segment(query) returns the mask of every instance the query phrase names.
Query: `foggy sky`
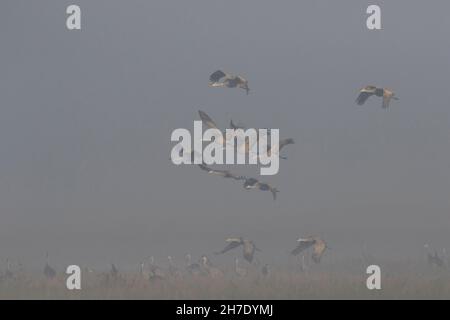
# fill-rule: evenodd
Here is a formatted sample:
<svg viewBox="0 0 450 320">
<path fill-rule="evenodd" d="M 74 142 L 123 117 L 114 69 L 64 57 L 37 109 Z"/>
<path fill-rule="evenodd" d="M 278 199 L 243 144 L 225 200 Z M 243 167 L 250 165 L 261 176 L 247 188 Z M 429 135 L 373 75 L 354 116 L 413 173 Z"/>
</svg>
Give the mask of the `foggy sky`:
<svg viewBox="0 0 450 320">
<path fill-rule="evenodd" d="M 357 255 L 363 242 L 378 255 L 419 257 L 424 243 L 437 247 L 450 246 L 450 128 L 449 124 L 450 8 L 449 1 L 304 1 L 238 0 L 218 1 L 121 1 L 117 0 L 35 1 L 5 0 L 0 5 L 0 260 L 7 257 L 41 265 L 47 250 L 54 264 L 62 267 L 65 263 L 96 264 L 104 268 L 109 261 L 125 266 L 151 254 L 163 260 L 169 253 L 180 260 L 187 251 L 196 256 L 220 249 L 226 236 L 241 235 L 253 239 L 262 250 L 261 256 L 272 263 L 275 256 L 284 259 L 300 235 L 321 234 L 337 251 L 330 255 Z M 270 193 L 244 190 L 240 183 L 211 176 L 193 166 L 174 166 L 169 160 L 171 131 L 177 128 L 193 129 L 199 108 L 207 113 L 223 128 L 231 118 L 252 127 L 280 128 L 280 138 L 292 137 L 297 143 L 282 150 L 289 159 L 280 161 L 280 174 L 261 178 L 280 189 L 277 201 L 272 201 Z M 248 78 L 251 91 L 247 97 L 242 90 L 208 88 L 208 75 L 219 68 Z M 359 88 L 369 84 L 392 88 L 401 100 L 392 102 L 390 110 L 382 110 L 379 98 L 372 98 L 361 108 L 354 103 Z M 79 4 L 82 11 L 82 31 L 68 31 L 65 26 L 67 5 Z M 370 3 L 382 6 L 382 31 L 366 30 L 366 9 Z M 228 168 L 240 174 L 258 176 L 258 167 Z"/>
</svg>

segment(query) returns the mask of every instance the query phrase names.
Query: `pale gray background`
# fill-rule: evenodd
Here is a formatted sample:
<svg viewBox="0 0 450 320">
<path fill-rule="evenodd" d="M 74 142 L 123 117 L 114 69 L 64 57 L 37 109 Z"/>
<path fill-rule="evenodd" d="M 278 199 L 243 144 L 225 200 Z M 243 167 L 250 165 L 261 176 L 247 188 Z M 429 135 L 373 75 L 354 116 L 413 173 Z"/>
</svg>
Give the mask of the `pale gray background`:
<svg viewBox="0 0 450 320">
<path fill-rule="evenodd" d="M 36 1 L 2 0 L 0 6 L 0 258 L 21 259 L 25 264 L 41 266 L 48 250 L 53 264 L 60 269 L 67 263 L 90 264 L 104 269 L 110 260 L 122 267 L 134 264 L 144 256 L 154 255 L 161 260 L 170 253 L 179 261 L 187 251 L 196 256 L 219 249 L 228 235 L 243 235 L 253 239 L 263 249 L 261 259 L 272 263 L 275 258 L 285 259 L 299 235 L 320 234 L 336 249 L 332 256 L 358 256 L 363 242 L 376 256 L 420 258 L 425 241 L 437 247 L 450 246 L 450 132 L 449 119 L 450 83 L 450 1 L 358 1 L 275 1 L 271 0 L 229 1 L 120 1 L 116 0 Z M 209 176 L 195 167 L 175 167 L 168 159 L 171 147 L 170 134 L 176 127 L 192 128 L 198 109 L 206 111 L 222 127 L 232 118 L 254 127 L 280 128 L 281 137 L 292 137 L 298 143 L 285 149 L 288 160 L 281 162 L 279 175 L 263 179 L 280 188 L 279 200 L 273 202 L 269 193 L 244 191 L 239 183 Z M 367 83 L 394 88 L 400 99 L 387 111 L 381 110 L 379 99 L 372 99 L 362 108 L 354 104 L 358 89 Z M 248 97 L 242 90 L 211 89 L 207 85 L 209 74 L 219 68 L 248 77 L 252 91 Z M 82 7 L 82 31 L 67 31 L 65 8 L 72 3 Z M 366 7 L 376 3 L 382 5 L 382 31 L 366 30 Z M 253 175 L 259 171 L 255 168 L 236 168 L 239 173 Z"/>
</svg>

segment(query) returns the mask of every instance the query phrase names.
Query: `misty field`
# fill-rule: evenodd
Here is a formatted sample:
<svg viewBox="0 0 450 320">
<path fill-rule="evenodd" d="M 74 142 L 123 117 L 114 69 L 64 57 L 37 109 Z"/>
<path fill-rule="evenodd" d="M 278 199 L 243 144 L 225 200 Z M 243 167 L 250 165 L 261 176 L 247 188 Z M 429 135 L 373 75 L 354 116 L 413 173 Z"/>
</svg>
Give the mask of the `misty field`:
<svg viewBox="0 0 450 320">
<path fill-rule="evenodd" d="M 90 274 L 82 278 L 82 289 L 70 291 L 66 288 L 65 275 L 59 275 L 53 279 L 47 279 L 43 276 L 20 275 L 15 278 L 4 279 L 0 285 L 0 299 L 450 299 L 450 272 L 446 270 L 431 270 L 402 274 L 388 274 L 382 277 L 382 290 L 368 290 L 366 286 L 366 274 L 357 275 L 349 273 L 317 272 L 304 273 L 283 271 L 279 270 L 267 276 L 256 273 L 241 277 L 231 274 L 215 279 L 208 276 L 181 275 L 177 277 L 168 277 L 164 279 L 145 279 L 138 273 L 124 273 L 112 278 L 102 274 Z"/>
</svg>

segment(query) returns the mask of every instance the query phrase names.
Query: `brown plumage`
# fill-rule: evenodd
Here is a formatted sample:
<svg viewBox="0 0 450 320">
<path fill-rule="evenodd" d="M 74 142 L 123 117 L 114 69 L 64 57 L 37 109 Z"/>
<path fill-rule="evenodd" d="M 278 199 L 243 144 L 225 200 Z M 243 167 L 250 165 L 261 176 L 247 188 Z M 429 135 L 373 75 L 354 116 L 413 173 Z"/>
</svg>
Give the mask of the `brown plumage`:
<svg viewBox="0 0 450 320">
<path fill-rule="evenodd" d="M 252 263 L 254 256 L 255 252 L 260 250 L 254 245 L 253 241 L 239 237 L 237 238 L 230 238 L 226 239 L 227 245 L 225 248 L 218 252 L 215 253 L 217 254 L 221 254 L 225 253 L 242 245 L 243 247 L 243 255 L 244 259 L 250 263 Z"/>
<path fill-rule="evenodd" d="M 323 254 L 327 248 L 327 244 L 319 237 L 315 236 L 310 237 L 297 239 L 298 243 L 297 247 L 293 250 L 291 252 L 292 255 L 297 255 L 303 251 L 306 250 L 311 247 L 313 248 L 312 258 L 314 262 L 319 263 Z"/>
<path fill-rule="evenodd" d="M 210 75 L 209 82 L 209 86 L 212 87 L 218 87 L 239 88 L 244 89 L 248 95 L 250 90 L 248 86 L 248 81 L 244 78 L 240 76 L 236 76 L 229 74 L 226 73 L 221 70 L 216 71 Z"/>
<path fill-rule="evenodd" d="M 359 91 L 359 94 L 355 102 L 359 105 L 363 105 L 368 99 L 370 97 L 374 95 L 383 98 L 382 105 L 383 108 L 385 109 L 389 108 L 390 102 L 392 99 L 396 100 L 400 100 L 396 97 L 394 92 L 386 88 L 378 88 L 374 86 L 370 85 L 363 88 Z"/>
</svg>

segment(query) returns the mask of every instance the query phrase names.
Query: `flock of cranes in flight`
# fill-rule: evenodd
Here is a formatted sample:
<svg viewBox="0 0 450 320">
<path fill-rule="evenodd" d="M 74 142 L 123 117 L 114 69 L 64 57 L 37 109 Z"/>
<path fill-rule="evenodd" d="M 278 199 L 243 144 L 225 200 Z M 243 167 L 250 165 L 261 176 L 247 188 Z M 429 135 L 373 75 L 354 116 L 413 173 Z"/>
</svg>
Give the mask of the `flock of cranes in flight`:
<svg viewBox="0 0 450 320">
<path fill-rule="evenodd" d="M 274 200 L 275 200 L 279 190 L 267 183 L 259 181 L 258 179 L 234 174 L 227 170 L 222 170 L 214 169 L 203 163 L 198 165 L 200 169 L 209 174 L 238 181 L 244 181 L 243 187 L 248 190 L 251 189 L 257 189 L 263 191 L 270 191 Z M 210 75 L 209 82 L 209 87 L 219 87 L 236 88 L 245 89 L 247 96 L 250 90 L 248 85 L 248 81 L 243 77 L 229 74 L 221 70 L 217 70 Z M 296 248 L 291 251 L 291 255 L 296 256 L 308 249 L 312 249 L 312 261 L 319 263 L 324 253 L 328 247 L 326 243 L 318 236 L 297 239 L 298 243 Z M 398 100 L 393 91 L 389 89 L 369 85 L 360 89 L 356 101 L 357 105 L 363 105 L 371 96 L 382 97 L 382 109 L 388 109 L 392 100 Z M 251 240 L 241 238 L 230 238 L 226 240 L 227 246 L 215 254 L 222 254 L 241 246 L 243 247 L 243 257 L 249 264 L 253 263 L 255 252 L 259 250 Z M 212 276 L 220 275 L 221 271 L 213 266 L 207 256 L 203 256 L 198 263 L 191 263 L 191 255 L 187 255 L 188 260 L 186 268 L 190 273 L 206 273 Z M 204 125 L 210 128 L 220 130 L 218 126 L 206 112 L 200 110 L 198 113 Z M 245 155 L 249 155 L 251 145 L 246 141 L 236 148 Z M 294 139 L 290 138 L 280 140 L 278 147 L 278 153 L 284 147 L 294 143 Z M 242 276 L 246 274 L 246 270 L 239 265 L 239 259 L 235 258 L 235 273 Z M 162 277 L 162 272 L 160 268 L 155 268 L 153 261 L 150 264 L 150 271 L 157 277 Z M 222 145 L 226 145 L 233 136 L 227 136 L 226 131 L 217 142 Z M 428 263 L 439 265 L 439 258 L 436 252 L 435 256 L 428 254 Z M 193 151 L 187 150 L 179 150 L 184 154 L 186 151 L 192 162 L 197 155 Z M 245 129 L 245 127 L 236 125 L 231 119 L 230 124 L 231 129 Z M 261 270 L 262 274 L 267 275 L 269 272 L 269 267 L 266 263 Z M 269 146 L 268 153 L 270 155 L 273 146 Z M 302 259 L 302 265 L 304 266 L 305 257 L 303 254 Z M 170 257 L 170 265 L 173 266 L 173 262 Z M 278 155 L 282 159 L 287 159 L 284 156 Z"/>
<path fill-rule="evenodd" d="M 249 190 L 255 189 L 258 190 L 271 192 L 273 198 L 275 201 L 279 190 L 268 183 L 259 181 L 259 180 L 253 177 L 239 176 L 234 174 L 227 170 L 220 170 L 212 168 L 203 163 L 204 164 L 199 164 L 199 168 L 209 174 L 240 181 L 244 181 L 243 185 L 244 189 Z M 210 75 L 209 82 L 209 87 L 216 87 L 239 88 L 244 89 L 248 95 L 250 91 L 247 80 L 241 76 L 228 74 L 221 70 L 217 70 Z M 199 110 L 199 116 L 203 123 L 209 128 L 221 130 L 206 112 Z M 238 151 L 249 157 L 258 157 L 258 155 L 250 155 L 251 146 L 248 139 L 245 142 L 237 146 Z M 287 145 L 294 144 L 294 140 L 291 138 L 281 140 L 278 144 L 278 152 Z M 230 139 L 234 139 L 234 136 L 230 136 L 225 133 L 222 139 L 216 142 L 224 147 L 228 143 Z M 190 158 L 192 162 L 197 155 L 191 150 L 180 150 L 180 153 L 186 154 Z M 236 125 L 231 119 L 230 124 L 231 129 L 245 129 L 244 127 Z M 274 146 L 269 146 L 267 153 L 269 157 L 275 149 Z M 286 157 L 279 155 L 280 159 L 286 159 Z M 259 138 L 257 137 L 257 143 Z"/>
<path fill-rule="evenodd" d="M 140 264 L 140 274 L 147 279 L 164 279 L 170 276 L 180 276 L 184 273 L 198 276 L 202 275 L 214 278 L 223 276 L 224 272 L 213 265 L 208 256 L 204 255 L 196 262 L 192 261 L 191 254 L 186 254 L 185 269 L 177 267 L 172 256 L 168 257 L 169 267 L 165 268 L 159 267 L 155 262 L 154 257 L 145 258 Z M 304 267 L 305 253 L 310 251 L 313 262 L 320 263 L 325 251 L 329 248 L 324 240 L 317 236 L 311 236 L 304 238 L 298 238 L 296 247 L 289 253 L 293 256 L 297 256 L 302 253 L 302 267 Z M 243 186 L 246 190 L 255 189 L 263 191 L 270 191 L 274 200 L 279 190 L 274 187 L 255 178 L 236 175 L 227 170 L 220 170 L 214 169 L 204 164 L 198 164 L 199 168 L 209 174 L 239 181 L 244 181 Z M 251 240 L 241 237 L 233 237 L 225 240 L 227 244 L 223 249 L 214 253 L 216 255 L 221 255 L 242 246 L 242 257 L 249 265 L 260 264 L 255 258 L 255 253 L 261 250 Z M 247 80 L 241 76 L 237 76 L 226 73 L 220 69 L 210 75 L 209 87 L 216 87 L 239 88 L 245 90 L 247 95 L 250 91 Z M 394 92 L 386 88 L 380 88 L 370 85 L 360 89 L 356 101 L 357 105 L 363 105 L 371 96 L 382 97 L 382 108 L 388 109 L 392 100 L 398 100 Z M 441 257 L 436 251 L 430 253 L 429 246 L 425 245 L 427 252 L 427 260 L 430 265 L 441 267 L 445 267 L 447 263 L 445 259 L 445 248 Z M 46 261 L 43 272 L 44 276 L 48 279 L 56 278 L 57 272 L 48 262 L 48 254 L 46 254 Z M 203 123 L 210 128 L 219 129 L 215 122 L 203 111 L 199 111 L 199 115 Z M 234 263 L 234 273 L 242 278 L 247 275 L 248 270 L 239 264 L 239 260 L 236 256 Z M 11 279 L 15 277 L 8 259 L 6 270 L 0 274 L 0 280 Z M 112 264 L 107 277 L 116 278 L 120 275 L 116 265 Z M 295 143 L 292 138 L 280 140 L 278 148 L 279 152 L 283 147 Z M 270 272 L 269 264 L 263 264 L 260 271 L 263 276 L 268 276 Z M 250 146 L 247 140 L 243 145 L 239 146 L 245 154 L 249 154 Z M 231 129 L 245 129 L 244 127 L 236 125 L 231 119 L 230 124 Z M 196 156 L 193 151 L 179 150 L 187 153 L 191 160 Z M 225 144 L 230 137 L 224 135 L 225 139 L 218 143 Z M 268 153 L 272 152 L 269 146 Z M 287 158 L 279 155 L 283 159 Z"/>
<path fill-rule="evenodd" d="M 216 87 L 240 88 L 245 90 L 248 96 L 250 90 L 248 85 L 248 81 L 241 76 L 237 76 L 226 73 L 222 70 L 218 70 L 210 75 L 209 87 Z M 368 85 L 360 89 L 356 102 L 358 105 L 362 105 L 366 102 L 369 97 L 373 96 L 382 97 L 382 107 L 385 109 L 389 108 L 390 102 L 392 100 L 399 100 L 393 91 L 387 88 L 380 88 L 372 85 Z"/>
<path fill-rule="evenodd" d="M 237 175 L 227 170 L 222 170 L 214 169 L 203 163 L 198 165 L 200 169 L 210 174 L 238 181 L 244 181 L 243 186 L 246 190 L 250 190 L 254 189 L 264 191 L 269 191 L 272 195 L 273 200 L 276 200 L 279 190 L 275 187 L 266 182 L 262 182 L 255 178 Z M 244 89 L 249 95 L 249 90 L 248 82 L 244 77 L 227 73 L 221 70 L 217 70 L 209 76 L 209 87 L 218 87 L 237 88 Z M 362 105 L 372 96 L 382 97 L 382 106 L 385 110 L 389 107 L 391 100 L 398 100 L 393 91 L 389 89 L 369 85 L 360 89 L 356 101 L 357 105 Z M 199 110 L 198 112 L 201 120 L 206 127 L 220 130 L 218 126 L 206 112 Z M 237 146 L 238 151 L 250 157 L 258 157 L 258 155 L 250 155 L 251 146 L 248 139 L 245 142 Z M 279 140 L 277 151 L 280 152 L 283 147 L 295 143 L 293 138 Z M 193 151 L 180 149 L 181 157 L 188 156 L 193 163 L 196 156 L 200 156 Z M 234 139 L 234 136 L 230 136 L 225 133 L 217 143 L 224 146 L 228 143 L 230 139 Z M 242 126 L 238 126 L 231 119 L 230 124 L 231 129 L 246 129 Z M 274 146 L 269 146 L 267 152 L 270 157 L 272 150 Z M 277 155 L 282 159 L 287 159 L 285 156 Z"/>
</svg>

